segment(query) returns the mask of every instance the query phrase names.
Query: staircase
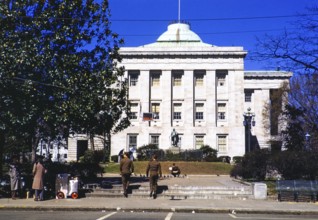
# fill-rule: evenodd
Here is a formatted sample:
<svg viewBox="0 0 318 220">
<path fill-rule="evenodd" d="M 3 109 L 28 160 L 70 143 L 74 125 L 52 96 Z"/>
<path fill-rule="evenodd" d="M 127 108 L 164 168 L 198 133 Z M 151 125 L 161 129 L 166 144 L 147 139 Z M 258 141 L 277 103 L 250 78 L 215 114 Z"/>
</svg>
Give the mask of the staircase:
<svg viewBox="0 0 318 220">
<path fill-rule="evenodd" d="M 232 180 L 223 181 L 223 179 L 219 180 L 216 178 L 212 180 L 205 178 L 196 180 L 194 176 L 193 180 L 185 177 L 181 177 L 179 178 L 165 178 L 158 182 L 157 198 L 162 198 L 179 200 L 184 199 L 238 199 L 242 200 L 254 198 L 252 186 L 236 182 Z M 123 198 L 123 189 L 121 183 L 120 178 L 114 179 L 102 182 L 84 195 L 88 197 Z M 128 190 L 128 197 L 137 198 L 149 198 L 150 191 L 149 188 L 149 182 L 143 177 L 133 177 Z"/>
</svg>

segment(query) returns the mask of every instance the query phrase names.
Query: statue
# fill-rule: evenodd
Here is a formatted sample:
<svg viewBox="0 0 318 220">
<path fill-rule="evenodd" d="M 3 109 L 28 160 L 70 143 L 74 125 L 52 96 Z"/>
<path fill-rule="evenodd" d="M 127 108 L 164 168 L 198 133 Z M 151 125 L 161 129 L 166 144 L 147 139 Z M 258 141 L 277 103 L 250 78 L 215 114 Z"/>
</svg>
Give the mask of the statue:
<svg viewBox="0 0 318 220">
<path fill-rule="evenodd" d="M 179 138 L 178 134 L 175 130 L 174 128 L 173 131 L 171 133 L 171 138 L 172 144 L 173 146 L 178 147 Z"/>
</svg>

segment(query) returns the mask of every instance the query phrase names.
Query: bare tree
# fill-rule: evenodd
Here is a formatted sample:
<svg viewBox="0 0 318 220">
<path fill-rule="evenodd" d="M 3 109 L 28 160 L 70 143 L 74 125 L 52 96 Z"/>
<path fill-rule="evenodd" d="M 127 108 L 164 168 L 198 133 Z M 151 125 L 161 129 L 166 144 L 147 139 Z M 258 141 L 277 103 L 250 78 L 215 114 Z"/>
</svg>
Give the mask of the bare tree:
<svg viewBox="0 0 318 220">
<path fill-rule="evenodd" d="M 318 86 L 318 6 L 315 6 L 308 9 L 307 15 L 299 14 L 298 19 L 294 22 L 292 24 L 294 28 L 285 31 L 279 35 L 274 36 L 266 35 L 257 39 L 257 50 L 251 53 L 251 59 L 259 61 L 267 61 L 270 68 L 277 68 L 293 72 L 294 74 L 290 82 L 290 88 L 288 100 L 288 105 L 289 105 L 304 112 L 304 114 L 300 120 L 302 123 L 302 128 L 305 133 L 310 135 L 310 139 L 307 139 L 307 143 L 312 148 L 318 149 Z"/>
</svg>

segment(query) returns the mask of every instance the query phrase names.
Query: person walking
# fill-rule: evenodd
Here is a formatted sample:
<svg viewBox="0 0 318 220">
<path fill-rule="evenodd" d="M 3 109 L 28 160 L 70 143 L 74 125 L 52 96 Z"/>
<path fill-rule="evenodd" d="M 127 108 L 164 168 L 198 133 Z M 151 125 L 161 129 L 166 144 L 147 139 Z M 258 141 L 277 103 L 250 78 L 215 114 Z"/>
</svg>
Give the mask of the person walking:
<svg viewBox="0 0 318 220">
<path fill-rule="evenodd" d="M 161 166 L 161 165 L 157 159 L 157 155 L 155 153 L 152 157 L 151 161 L 149 161 L 146 172 L 146 176 L 148 177 L 150 173 L 149 181 L 150 185 L 150 197 L 153 197 L 155 200 L 157 197 L 157 184 L 159 177 L 162 177 Z"/>
<path fill-rule="evenodd" d="M 129 154 L 130 153 L 126 152 L 123 154 L 123 158 L 120 162 L 120 173 L 122 177 L 122 181 L 123 187 L 124 195 L 127 199 L 128 195 L 128 192 L 127 192 L 129 185 L 131 175 L 134 171 L 134 166 L 133 161 L 129 158 Z"/>
<path fill-rule="evenodd" d="M 9 165 L 9 174 L 10 178 L 11 194 L 12 199 L 15 200 L 17 197 L 20 187 L 20 170 L 19 166 L 18 157 L 14 155 L 12 158 L 11 162 Z"/>
<path fill-rule="evenodd" d="M 43 197 L 44 191 L 43 193 L 44 185 L 44 175 L 47 171 L 43 165 L 43 160 L 42 156 L 39 156 L 33 166 L 33 170 L 32 172 L 34 177 L 33 180 L 32 189 L 36 190 L 35 191 L 35 201 L 43 201 Z"/>
</svg>

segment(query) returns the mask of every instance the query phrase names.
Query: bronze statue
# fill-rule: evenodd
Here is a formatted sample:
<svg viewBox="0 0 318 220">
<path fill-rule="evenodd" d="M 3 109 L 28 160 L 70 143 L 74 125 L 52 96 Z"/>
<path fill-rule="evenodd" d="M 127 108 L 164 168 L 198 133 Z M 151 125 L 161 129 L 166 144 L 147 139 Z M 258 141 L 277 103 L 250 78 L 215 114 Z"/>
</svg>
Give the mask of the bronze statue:
<svg viewBox="0 0 318 220">
<path fill-rule="evenodd" d="M 175 130 L 174 128 L 171 134 L 171 137 L 172 145 L 176 147 L 178 147 L 179 138 L 178 134 Z"/>
</svg>

